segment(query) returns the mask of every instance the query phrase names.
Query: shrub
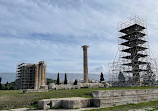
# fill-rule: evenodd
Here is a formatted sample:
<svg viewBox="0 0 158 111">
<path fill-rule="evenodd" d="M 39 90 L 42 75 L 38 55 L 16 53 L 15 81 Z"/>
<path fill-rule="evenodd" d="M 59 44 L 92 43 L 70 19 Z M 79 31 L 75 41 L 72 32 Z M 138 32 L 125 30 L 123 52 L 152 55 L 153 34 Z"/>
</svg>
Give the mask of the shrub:
<svg viewBox="0 0 158 111">
<path fill-rule="evenodd" d="M 77 85 L 78 82 L 77 79 L 75 79 L 74 84 L 75 85 Z"/>
</svg>

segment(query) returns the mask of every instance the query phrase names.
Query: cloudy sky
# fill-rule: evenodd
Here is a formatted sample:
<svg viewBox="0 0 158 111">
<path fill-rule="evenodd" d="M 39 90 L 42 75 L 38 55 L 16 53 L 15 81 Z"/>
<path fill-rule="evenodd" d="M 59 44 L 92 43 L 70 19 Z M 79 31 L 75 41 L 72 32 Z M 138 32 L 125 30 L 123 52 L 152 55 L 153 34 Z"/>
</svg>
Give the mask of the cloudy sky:
<svg viewBox="0 0 158 111">
<path fill-rule="evenodd" d="M 155 57 L 158 52 L 158 0 L 0 0 L 0 73 L 9 72 L 16 72 L 16 65 L 22 62 L 36 63 L 42 60 L 46 62 L 47 66 L 47 72 L 51 73 L 62 72 L 82 72 L 82 53 L 83 55 L 81 46 L 85 44 L 89 46 L 88 52 L 89 70 L 90 73 L 100 73 L 101 71 L 106 73 L 108 69 L 107 68 L 108 63 L 114 59 L 117 51 L 117 43 L 118 39 L 117 34 L 117 23 L 124 20 L 132 15 L 138 15 L 146 20 L 148 27 L 148 34 L 151 50 L 155 53 Z"/>
</svg>

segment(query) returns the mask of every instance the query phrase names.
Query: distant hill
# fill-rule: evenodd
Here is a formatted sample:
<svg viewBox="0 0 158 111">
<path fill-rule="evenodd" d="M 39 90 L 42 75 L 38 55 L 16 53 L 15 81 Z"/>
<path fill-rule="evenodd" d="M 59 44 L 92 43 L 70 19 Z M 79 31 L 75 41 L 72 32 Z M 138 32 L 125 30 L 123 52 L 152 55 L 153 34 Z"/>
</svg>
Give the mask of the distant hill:
<svg viewBox="0 0 158 111">
<path fill-rule="evenodd" d="M 12 82 L 16 80 L 16 73 L 0 73 L 0 77 L 2 77 L 2 83 L 6 83 L 8 80 L 8 82 Z M 83 79 L 83 74 L 81 73 L 67 73 L 67 76 L 68 80 L 81 79 Z M 100 78 L 100 74 L 93 74 L 89 73 L 89 77 L 90 79 L 99 80 Z M 56 80 L 57 77 L 57 73 L 47 73 L 46 76 L 46 78 L 50 78 Z M 60 79 L 63 80 L 64 80 L 64 73 L 60 73 Z M 107 74 L 105 75 L 104 73 L 104 77 L 107 81 L 108 78 L 108 75 Z"/>
</svg>

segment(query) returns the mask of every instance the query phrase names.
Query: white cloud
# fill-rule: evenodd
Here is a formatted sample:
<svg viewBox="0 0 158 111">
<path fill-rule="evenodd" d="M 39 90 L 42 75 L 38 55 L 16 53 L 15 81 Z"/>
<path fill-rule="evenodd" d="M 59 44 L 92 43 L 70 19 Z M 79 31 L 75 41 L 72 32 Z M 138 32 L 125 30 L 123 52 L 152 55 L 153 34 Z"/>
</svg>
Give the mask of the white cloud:
<svg viewBox="0 0 158 111">
<path fill-rule="evenodd" d="M 82 51 L 81 46 L 85 44 L 90 46 L 88 50 L 89 62 L 89 72 L 99 72 L 104 71 L 104 67 L 106 69 L 108 62 L 113 60 L 117 51 L 117 39 L 118 41 L 117 32 L 117 22 L 123 20 L 131 15 L 136 14 L 141 16 L 145 18 L 148 24 L 148 31 L 151 48 L 153 50 L 157 53 L 158 48 L 157 43 L 157 39 L 158 19 L 158 9 L 157 5 L 158 1 L 154 0 L 147 1 L 141 0 L 128 0 L 124 1 L 118 0 L 105 1 L 101 0 L 76 0 L 78 1 L 70 0 L 15 0 L 17 1 L 9 0 L 4 1 L 0 0 L 0 47 L 0 68 L 1 72 L 15 72 L 16 64 L 20 62 L 37 62 L 41 60 L 45 60 L 47 64 L 47 72 L 82 72 Z"/>
</svg>

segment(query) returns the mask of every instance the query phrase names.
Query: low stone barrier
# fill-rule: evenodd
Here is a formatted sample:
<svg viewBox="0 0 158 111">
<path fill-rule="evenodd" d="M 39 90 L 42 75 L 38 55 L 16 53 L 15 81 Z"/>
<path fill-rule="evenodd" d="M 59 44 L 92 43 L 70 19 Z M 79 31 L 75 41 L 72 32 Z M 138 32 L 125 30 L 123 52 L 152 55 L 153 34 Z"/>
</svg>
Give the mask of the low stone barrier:
<svg viewBox="0 0 158 111">
<path fill-rule="evenodd" d="M 66 85 L 63 84 L 59 85 L 55 85 L 54 83 L 50 83 L 48 87 L 48 89 L 53 90 L 61 90 L 66 89 L 64 90 L 70 89 L 74 89 L 87 88 L 101 88 L 105 87 L 104 84 L 100 83 L 80 83 L 77 85 L 68 84 Z"/>
<path fill-rule="evenodd" d="M 28 108 L 20 108 L 16 109 L 12 109 L 6 110 L 0 110 L 3 111 L 28 111 L 30 109 Z"/>
<path fill-rule="evenodd" d="M 65 84 L 57 85 L 53 84 L 55 83 L 50 83 L 48 87 L 50 90 L 61 90 L 74 89 L 80 89 L 81 88 L 80 85 L 69 85 L 71 84 L 63 85 Z"/>
<path fill-rule="evenodd" d="M 156 100 L 158 100 L 158 89 L 132 89 L 128 90 L 106 90 L 94 91 L 93 93 L 93 97 L 92 102 L 94 107 L 107 107 L 119 105 L 135 103 L 146 102 Z"/>
<path fill-rule="evenodd" d="M 38 92 L 48 92 L 48 89 L 25 89 L 24 88 L 23 93 L 27 93 Z"/>
<path fill-rule="evenodd" d="M 80 87 L 85 88 L 103 88 L 104 86 L 104 84 L 100 83 L 84 83 L 80 84 L 83 85 Z"/>
<path fill-rule="evenodd" d="M 72 109 L 85 108 L 90 106 L 90 99 L 88 98 L 77 97 L 73 97 L 71 98 L 64 98 L 48 99 L 44 99 L 39 101 L 38 104 L 38 108 L 44 110 L 46 110 L 52 108 L 59 108 Z"/>
</svg>

